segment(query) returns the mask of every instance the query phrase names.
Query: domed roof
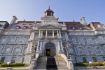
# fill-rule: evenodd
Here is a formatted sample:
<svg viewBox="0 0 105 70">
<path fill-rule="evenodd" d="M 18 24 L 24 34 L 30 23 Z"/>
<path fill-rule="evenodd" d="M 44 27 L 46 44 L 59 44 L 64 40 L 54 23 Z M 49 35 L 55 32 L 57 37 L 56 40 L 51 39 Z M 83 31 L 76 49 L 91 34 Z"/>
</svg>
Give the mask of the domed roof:
<svg viewBox="0 0 105 70">
<path fill-rule="evenodd" d="M 53 10 L 50 9 L 50 6 L 45 12 L 46 16 L 53 16 L 54 13 Z"/>
</svg>

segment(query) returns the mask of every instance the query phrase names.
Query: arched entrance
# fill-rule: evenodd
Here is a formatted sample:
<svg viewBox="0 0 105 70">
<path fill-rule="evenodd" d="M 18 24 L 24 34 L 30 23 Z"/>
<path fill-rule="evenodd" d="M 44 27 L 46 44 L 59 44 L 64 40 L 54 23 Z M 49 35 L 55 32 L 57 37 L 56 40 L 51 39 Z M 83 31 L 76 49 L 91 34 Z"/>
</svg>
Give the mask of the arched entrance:
<svg viewBox="0 0 105 70">
<path fill-rule="evenodd" d="M 55 56 L 56 54 L 56 48 L 54 43 L 49 42 L 45 44 L 45 55 L 48 56 Z"/>
</svg>

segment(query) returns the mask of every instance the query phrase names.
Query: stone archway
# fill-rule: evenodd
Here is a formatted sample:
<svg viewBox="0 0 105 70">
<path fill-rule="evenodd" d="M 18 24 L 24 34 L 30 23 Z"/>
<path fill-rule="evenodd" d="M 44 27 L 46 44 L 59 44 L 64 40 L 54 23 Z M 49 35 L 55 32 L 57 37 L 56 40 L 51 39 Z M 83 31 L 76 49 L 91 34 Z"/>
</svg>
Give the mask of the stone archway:
<svg viewBox="0 0 105 70">
<path fill-rule="evenodd" d="M 56 54 L 56 48 L 54 43 L 49 42 L 45 44 L 45 55 L 48 56 L 55 56 Z"/>
</svg>

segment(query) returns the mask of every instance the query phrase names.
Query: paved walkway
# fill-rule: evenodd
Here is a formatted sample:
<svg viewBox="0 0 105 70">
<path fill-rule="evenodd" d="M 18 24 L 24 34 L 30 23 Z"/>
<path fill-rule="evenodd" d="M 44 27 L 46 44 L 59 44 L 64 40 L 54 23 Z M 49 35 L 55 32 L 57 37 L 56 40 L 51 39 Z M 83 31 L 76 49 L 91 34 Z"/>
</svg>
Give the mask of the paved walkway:
<svg viewBox="0 0 105 70">
<path fill-rule="evenodd" d="M 47 57 L 47 59 L 46 70 L 52 70 L 50 69 L 54 70 L 58 70 L 55 58 L 53 57 Z"/>
</svg>

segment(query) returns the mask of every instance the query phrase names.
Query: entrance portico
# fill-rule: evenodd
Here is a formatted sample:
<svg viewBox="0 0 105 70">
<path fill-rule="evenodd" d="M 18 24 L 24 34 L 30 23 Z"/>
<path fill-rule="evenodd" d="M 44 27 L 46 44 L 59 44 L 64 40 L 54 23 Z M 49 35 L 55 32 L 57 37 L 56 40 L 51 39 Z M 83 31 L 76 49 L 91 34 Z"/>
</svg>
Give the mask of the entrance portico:
<svg viewBox="0 0 105 70">
<path fill-rule="evenodd" d="M 38 40 L 37 51 L 38 51 L 40 56 L 44 56 L 42 55 L 47 56 L 54 56 L 62 52 L 63 51 L 62 48 L 62 37 L 61 39 L 62 35 L 61 37 L 62 24 L 59 24 L 58 22 L 58 18 L 57 18 L 52 14 L 54 14 L 52 10 L 49 9 L 45 12 L 45 16 L 41 18 L 42 22 L 41 20 L 41 24 L 37 24 L 36 23 L 36 27 L 37 25 L 39 26 L 35 28 L 37 29 L 35 30 L 38 30 Z"/>
</svg>

